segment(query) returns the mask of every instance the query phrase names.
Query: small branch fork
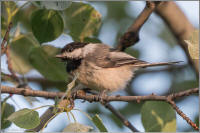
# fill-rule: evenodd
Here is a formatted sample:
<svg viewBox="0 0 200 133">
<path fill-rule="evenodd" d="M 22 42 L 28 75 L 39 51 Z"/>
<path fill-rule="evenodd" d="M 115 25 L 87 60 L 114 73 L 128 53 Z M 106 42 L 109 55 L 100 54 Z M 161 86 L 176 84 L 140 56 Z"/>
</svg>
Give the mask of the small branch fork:
<svg viewBox="0 0 200 133">
<path fill-rule="evenodd" d="M 187 123 L 191 125 L 195 130 L 199 130 L 199 129 L 195 123 L 191 121 L 189 117 L 185 116 L 187 115 L 183 113 L 177 106 L 174 101 L 170 100 L 169 99 L 168 103 L 171 104 L 171 105 L 182 118 L 187 121 Z"/>
<path fill-rule="evenodd" d="M 180 116 L 184 119 L 196 130 L 198 130 L 199 129 L 194 122 L 193 122 L 178 108 L 174 102 L 175 99 L 180 98 L 184 96 L 188 96 L 194 94 L 198 94 L 199 90 L 199 88 L 193 88 L 195 89 L 191 89 L 184 91 L 180 91 L 182 92 L 175 93 L 165 96 L 160 96 L 153 94 L 146 96 L 111 96 L 103 97 L 102 100 L 106 102 L 118 101 L 131 102 L 135 101 L 139 103 L 141 101 L 153 100 L 156 101 L 165 101 L 172 105 L 172 106 Z M 1 86 L 1 93 L 17 94 L 25 96 L 41 97 L 54 99 L 54 98 L 58 97 L 60 98 L 66 93 L 60 92 L 51 92 L 34 90 L 22 88 L 17 88 L 5 86 Z M 89 102 L 99 102 L 99 98 L 98 95 L 87 94 L 83 93 L 80 91 L 76 92 L 78 93 L 73 94 L 72 98 L 77 99 L 81 99 L 85 100 Z M 109 106 L 106 107 L 110 108 Z"/>
<path fill-rule="evenodd" d="M 153 2 L 147 1 L 146 4 L 145 8 L 143 10 L 140 14 L 136 19 L 133 24 L 129 27 L 128 31 L 124 33 L 124 34 L 120 39 L 119 43 L 117 47 L 117 50 L 122 51 L 123 51 L 128 47 L 132 46 L 133 45 L 139 41 L 139 32 L 141 28 L 150 16 L 151 14 L 161 2 L 157 1 L 159 2 Z"/>
</svg>

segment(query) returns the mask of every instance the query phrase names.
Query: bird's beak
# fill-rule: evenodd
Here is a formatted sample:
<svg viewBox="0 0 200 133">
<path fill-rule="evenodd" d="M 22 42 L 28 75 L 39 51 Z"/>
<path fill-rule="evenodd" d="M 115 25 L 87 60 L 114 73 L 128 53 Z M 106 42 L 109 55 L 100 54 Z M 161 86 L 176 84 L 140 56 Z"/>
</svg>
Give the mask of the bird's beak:
<svg viewBox="0 0 200 133">
<path fill-rule="evenodd" d="M 61 54 L 59 54 L 54 57 L 58 58 L 63 58 L 65 57 Z"/>
</svg>

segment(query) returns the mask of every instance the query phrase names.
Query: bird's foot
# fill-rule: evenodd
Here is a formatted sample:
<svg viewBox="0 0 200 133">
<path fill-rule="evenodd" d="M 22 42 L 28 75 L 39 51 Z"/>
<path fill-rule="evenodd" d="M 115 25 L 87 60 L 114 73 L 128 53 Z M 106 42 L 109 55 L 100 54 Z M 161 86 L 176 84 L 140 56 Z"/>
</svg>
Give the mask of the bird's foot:
<svg viewBox="0 0 200 133">
<path fill-rule="evenodd" d="M 99 100 L 101 104 L 105 104 L 106 103 L 107 93 L 106 95 L 106 90 L 101 91 L 98 95 L 98 100 Z"/>
</svg>

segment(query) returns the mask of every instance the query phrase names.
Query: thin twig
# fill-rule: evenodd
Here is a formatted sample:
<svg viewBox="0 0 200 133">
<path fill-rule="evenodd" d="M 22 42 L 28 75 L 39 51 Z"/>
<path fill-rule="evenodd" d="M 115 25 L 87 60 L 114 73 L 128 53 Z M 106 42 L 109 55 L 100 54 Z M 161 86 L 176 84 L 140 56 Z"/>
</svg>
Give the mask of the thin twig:
<svg viewBox="0 0 200 133">
<path fill-rule="evenodd" d="M 198 95 L 199 91 L 199 88 L 193 88 L 195 89 L 190 89 L 176 93 L 169 94 L 168 97 L 173 100 L 177 99 L 178 98 L 184 97 L 185 96 L 189 96 L 189 95 L 197 93 Z"/>
<path fill-rule="evenodd" d="M 146 6 L 145 7 L 138 17 L 136 19 L 129 29 L 128 30 L 120 39 L 119 43 L 117 47 L 117 50 L 122 51 L 123 51 L 128 47 L 129 47 L 133 45 L 139 41 L 139 32 L 144 23 L 146 22 L 149 17 L 155 9 L 157 5 L 161 3 L 162 2 L 158 2 L 148 1 L 150 2 L 146 2 Z"/>
<path fill-rule="evenodd" d="M 193 123 L 191 119 L 190 121 L 190 118 L 186 116 L 187 115 L 183 113 L 177 106 L 174 101 L 170 100 L 168 100 L 168 104 L 169 102 L 176 111 L 183 119 L 187 121 L 187 123 L 191 125 L 195 130 L 199 130 L 199 129 L 195 123 L 194 122 Z"/>
<path fill-rule="evenodd" d="M 132 130 L 130 131 L 137 132 L 141 132 L 135 128 L 121 113 L 114 108 L 111 104 L 107 103 L 106 103 L 104 104 L 103 104 L 106 108 L 110 110 L 121 122 L 122 120 L 122 123 L 130 129 Z"/>
<path fill-rule="evenodd" d="M 1 55 L 5 53 L 7 57 L 8 70 L 9 70 L 12 75 L 12 76 L 15 80 L 19 82 L 20 81 L 13 70 L 12 67 L 10 59 L 10 53 L 9 52 L 10 48 L 8 44 L 9 40 L 8 41 L 9 36 L 9 32 L 10 32 L 12 26 L 12 22 L 9 23 L 9 24 L 6 32 L 2 42 L 1 45 Z M 7 41 L 7 45 L 5 47 L 5 45 Z"/>
<path fill-rule="evenodd" d="M 12 76 L 16 81 L 20 83 L 20 80 L 17 76 L 13 70 L 10 57 L 10 47 L 7 43 L 6 49 L 5 53 L 6 52 L 7 59 L 8 69 L 10 72 Z"/>
<path fill-rule="evenodd" d="M 4 36 L 3 40 L 1 44 L 1 55 L 5 53 L 6 51 L 6 46 L 5 45 L 8 40 L 10 30 L 12 26 L 12 22 L 10 22 L 8 26 L 7 30 Z"/>
<path fill-rule="evenodd" d="M 108 102 L 101 101 L 100 103 L 106 108 L 112 112 L 122 123 L 132 131 L 135 132 L 141 132 L 135 128 L 122 114 L 118 111 Z M 90 94 L 98 95 L 99 94 L 95 92 L 91 92 L 89 91 Z M 86 91 L 83 92 L 85 96 L 85 92 L 88 92 Z"/>
</svg>

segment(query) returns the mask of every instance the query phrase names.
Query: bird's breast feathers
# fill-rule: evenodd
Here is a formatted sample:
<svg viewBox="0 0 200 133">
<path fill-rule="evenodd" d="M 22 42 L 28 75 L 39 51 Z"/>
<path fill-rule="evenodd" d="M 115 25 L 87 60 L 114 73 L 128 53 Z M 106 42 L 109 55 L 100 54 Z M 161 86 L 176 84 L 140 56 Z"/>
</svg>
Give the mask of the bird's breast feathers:
<svg viewBox="0 0 200 133">
<path fill-rule="evenodd" d="M 134 69 L 130 68 L 126 68 L 130 66 L 125 66 L 114 68 L 90 68 L 95 66 L 87 64 L 87 68 L 81 67 L 74 71 L 74 73 L 79 73 L 79 77 L 78 78 L 79 82 L 83 84 L 89 88 L 95 89 L 99 91 L 106 90 L 111 92 L 116 91 L 122 89 L 124 89 L 130 80 L 131 80 L 134 73 Z"/>
</svg>

